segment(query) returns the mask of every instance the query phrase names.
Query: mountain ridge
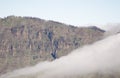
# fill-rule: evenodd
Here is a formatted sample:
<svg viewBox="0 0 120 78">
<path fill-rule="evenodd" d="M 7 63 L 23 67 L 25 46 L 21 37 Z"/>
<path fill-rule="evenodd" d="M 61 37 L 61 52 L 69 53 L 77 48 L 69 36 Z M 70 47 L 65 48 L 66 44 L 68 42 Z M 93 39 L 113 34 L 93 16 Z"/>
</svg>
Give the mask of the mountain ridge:
<svg viewBox="0 0 120 78">
<path fill-rule="evenodd" d="M 103 35 L 105 31 L 95 26 L 87 27 L 76 27 L 72 25 L 68 25 L 63 23 L 58 22 L 49 20 L 47 21 L 39 18 L 29 17 L 11 16 L 7 16 L 9 17 L 1 18 L 0 21 L 0 74 L 4 73 L 20 68 L 28 66 L 33 65 L 41 61 L 46 61 L 46 60 L 50 61 L 60 57 L 63 56 L 67 55 L 69 53 L 73 50 L 79 47 L 83 46 L 87 44 L 90 44 L 101 39 L 102 39 Z"/>
</svg>

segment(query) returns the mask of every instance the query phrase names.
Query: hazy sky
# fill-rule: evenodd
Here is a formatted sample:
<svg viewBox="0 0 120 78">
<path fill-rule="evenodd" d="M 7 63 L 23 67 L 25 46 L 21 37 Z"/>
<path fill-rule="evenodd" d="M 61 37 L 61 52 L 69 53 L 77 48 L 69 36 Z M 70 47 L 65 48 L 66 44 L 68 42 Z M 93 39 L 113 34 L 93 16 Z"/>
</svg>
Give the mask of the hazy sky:
<svg viewBox="0 0 120 78">
<path fill-rule="evenodd" d="M 120 21 L 120 0 L 0 0 L 0 17 L 5 17 L 9 15 L 24 16 L 28 16 L 37 17 L 48 20 L 53 20 L 61 22 L 68 24 L 77 25 L 102 25 L 110 23 L 119 23 Z"/>
</svg>

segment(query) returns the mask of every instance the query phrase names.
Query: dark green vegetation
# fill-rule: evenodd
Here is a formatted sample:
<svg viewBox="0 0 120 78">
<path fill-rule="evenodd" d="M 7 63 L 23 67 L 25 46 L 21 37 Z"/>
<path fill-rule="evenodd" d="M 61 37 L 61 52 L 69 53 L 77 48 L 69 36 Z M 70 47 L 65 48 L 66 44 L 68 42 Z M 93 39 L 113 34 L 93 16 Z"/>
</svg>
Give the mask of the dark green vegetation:
<svg viewBox="0 0 120 78">
<path fill-rule="evenodd" d="M 53 60 L 62 56 L 66 55 L 75 49 L 86 44 L 89 44 L 94 42 L 102 38 L 104 31 L 94 26 L 90 27 L 76 27 L 57 22 L 52 21 L 48 21 L 37 18 L 28 17 L 24 17 L 8 16 L 8 17 L 0 19 L 0 74 L 11 71 L 15 69 L 21 68 L 27 66 L 33 65 L 41 61 L 50 60 L 48 61 Z"/>
</svg>

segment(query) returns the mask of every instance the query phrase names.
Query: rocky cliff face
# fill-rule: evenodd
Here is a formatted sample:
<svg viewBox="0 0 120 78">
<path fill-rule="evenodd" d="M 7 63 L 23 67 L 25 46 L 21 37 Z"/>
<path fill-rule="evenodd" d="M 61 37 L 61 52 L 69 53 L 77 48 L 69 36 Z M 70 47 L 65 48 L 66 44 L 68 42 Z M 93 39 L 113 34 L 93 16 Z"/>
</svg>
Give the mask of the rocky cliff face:
<svg viewBox="0 0 120 78">
<path fill-rule="evenodd" d="M 0 74 L 3 73 L 16 69 L 30 65 L 33 65 L 41 61 L 49 60 L 53 60 L 62 56 L 66 55 L 73 50 L 83 45 L 92 43 L 100 39 L 103 35 L 104 31 L 94 26 L 90 27 L 76 27 L 72 26 L 57 22 L 52 21 L 48 21 L 37 18 L 27 17 L 22 17 L 8 16 L 8 17 L 0 19 Z"/>
</svg>

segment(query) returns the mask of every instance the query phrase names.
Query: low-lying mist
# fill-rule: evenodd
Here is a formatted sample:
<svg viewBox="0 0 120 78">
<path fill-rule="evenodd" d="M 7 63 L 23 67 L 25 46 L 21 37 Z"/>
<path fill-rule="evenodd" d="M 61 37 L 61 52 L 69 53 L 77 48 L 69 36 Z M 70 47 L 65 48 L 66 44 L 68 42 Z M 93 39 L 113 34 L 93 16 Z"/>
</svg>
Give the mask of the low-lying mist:
<svg viewBox="0 0 120 78">
<path fill-rule="evenodd" d="M 104 74 L 115 73 L 120 73 L 120 35 L 119 33 L 114 35 L 113 35 L 106 38 L 93 44 L 85 46 L 81 48 L 74 50 L 73 52 L 66 56 L 64 56 L 51 62 L 42 62 L 32 67 L 29 67 L 17 70 L 6 74 L 1 76 L 0 78 L 78 78 L 82 76 L 82 75 L 86 75 L 92 73 L 100 73 Z"/>
<path fill-rule="evenodd" d="M 120 24 L 117 25 L 111 26 L 110 26 L 105 34 L 105 36 L 108 36 L 113 35 L 119 33 L 120 33 Z"/>
</svg>

